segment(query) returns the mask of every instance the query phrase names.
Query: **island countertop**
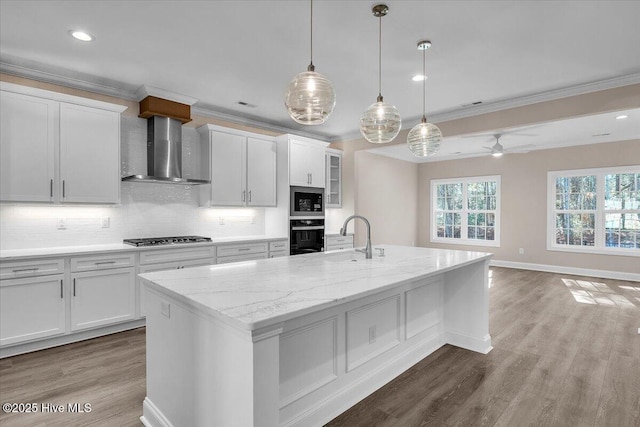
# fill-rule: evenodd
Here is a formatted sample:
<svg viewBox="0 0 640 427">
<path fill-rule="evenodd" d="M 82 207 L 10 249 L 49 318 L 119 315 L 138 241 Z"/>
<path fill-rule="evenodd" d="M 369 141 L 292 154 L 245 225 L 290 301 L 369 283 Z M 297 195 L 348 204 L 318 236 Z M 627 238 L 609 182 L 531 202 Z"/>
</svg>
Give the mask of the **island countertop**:
<svg viewBox="0 0 640 427">
<path fill-rule="evenodd" d="M 366 260 L 364 254 L 351 249 L 326 253 L 319 253 L 261 260 L 149 273 L 139 275 L 150 289 L 170 297 L 197 311 L 210 315 L 231 326 L 246 331 L 252 331 L 297 317 L 380 292 L 411 281 L 443 273 L 462 266 L 488 259 L 493 255 L 488 253 L 386 245 L 377 245 L 385 250 L 385 256 L 374 254 L 373 259 Z"/>
</svg>

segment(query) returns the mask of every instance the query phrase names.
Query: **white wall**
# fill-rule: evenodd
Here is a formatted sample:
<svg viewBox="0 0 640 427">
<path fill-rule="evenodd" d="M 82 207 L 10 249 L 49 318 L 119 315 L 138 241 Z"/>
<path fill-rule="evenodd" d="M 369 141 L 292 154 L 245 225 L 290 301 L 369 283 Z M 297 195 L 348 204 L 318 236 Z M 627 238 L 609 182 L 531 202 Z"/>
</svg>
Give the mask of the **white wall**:
<svg viewBox="0 0 640 427">
<path fill-rule="evenodd" d="M 418 165 L 358 150 L 355 154 L 355 210 L 358 215 L 365 216 L 371 224 L 372 244 L 391 244 L 415 246 L 417 241 L 417 213 Z M 361 246 L 366 243 L 366 227 L 357 219 L 356 245 Z M 348 231 L 353 230 L 351 223 Z"/>
<path fill-rule="evenodd" d="M 123 182 L 121 186 L 121 206 L 50 206 L 38 204 L 0 204 L 0 249 L 11 249 L 119 243 L 125 238 L 154 237 L 191 234 L 216 237 L 261 235 L 265 233 L 265 214 L 262 208 L 243 209 L 199 208 L 199 186 L 190 186 Z M 121 147 L 122 175 L 146 174 L 146 120 L 129 116 L 122 116 Z M 201 144 L 197 130 L 183 126 L 183 177 L 201 178 L 204 172 L 200 170 Z M 65 219 L 67 229 L 57 230 L 57 219 Z M 102 217 L 109 217 L 110 228 L 101 228 Z"/>
</svg>

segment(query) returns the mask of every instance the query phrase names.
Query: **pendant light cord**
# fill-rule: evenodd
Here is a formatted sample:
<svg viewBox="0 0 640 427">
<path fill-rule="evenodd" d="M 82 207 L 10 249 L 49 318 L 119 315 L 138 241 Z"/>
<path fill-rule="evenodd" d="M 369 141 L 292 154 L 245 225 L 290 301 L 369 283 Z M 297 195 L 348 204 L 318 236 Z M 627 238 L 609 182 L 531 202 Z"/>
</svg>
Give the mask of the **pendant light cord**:
<svg viewBox="0 0 640 427">
<path fill-rule="evenodd" d="M 425 98 L 426 100 L 426 49 L 423 49 L 423 114 L 422 118 L 426 123 L 426 106 L 425 108 L 426 103 Z"/>
<path fill-rule="evenodd" d="M 381 39 L 382 41 L 381 35 L 382 27 L 381 22 L 382 24 L 382 14 L 379 18 L 379 91 L 378 102 L 382 102 L 381 85 L 381 61 L 382 53 L 381 55 L 382 46 Z"/>
<path fill-rule="evenodd" d="M 310 71 L 314 71 L 313 60 L 313 0 L 310 0 L 310 67 L 309 65 Z"/>
</svg>

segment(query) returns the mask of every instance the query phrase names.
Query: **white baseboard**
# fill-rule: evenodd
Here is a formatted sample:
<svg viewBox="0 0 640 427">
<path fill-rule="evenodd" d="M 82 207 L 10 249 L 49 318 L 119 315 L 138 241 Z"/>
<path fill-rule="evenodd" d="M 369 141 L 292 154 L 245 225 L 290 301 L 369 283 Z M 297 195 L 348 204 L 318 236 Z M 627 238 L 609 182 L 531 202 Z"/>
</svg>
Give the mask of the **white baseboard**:
<svg viewBox="0 0 640 427">
<path fill-rule="evenodd" d="M 171 423 L 151 401 L 148 397 L 145 397 L 143 404 L 143 416 L 140 417 L 140 420 L 145 427 L 174 427 Z"/>
<path fill-rule="evenodd" d="M 640 274 L 614 271 L 589 269 L 563 266 L 516 262 L 496 260 L 491 260 L 490 266 L 530 270 L 566 274 L 602 278 L 640 282 Z"/>
<path fill-rule="evenodd" d="M 488 333 L 483 339 L 480 339 L 462 334 L 449 331 L 445 331 L 445 339 L 448 344 L 487 355 L 492 350 L 491 337 Z"/>
<path fill-rule="evenodd" d="M 145 318 L 131 321 L 83 331 L 71 333 L 54 337 L 18 344 L 7 346 L 0 348 L 0 359 L 26 353 L 45 349 L 68 344 L 133 329 L 145 326 Z"/>
</svg>

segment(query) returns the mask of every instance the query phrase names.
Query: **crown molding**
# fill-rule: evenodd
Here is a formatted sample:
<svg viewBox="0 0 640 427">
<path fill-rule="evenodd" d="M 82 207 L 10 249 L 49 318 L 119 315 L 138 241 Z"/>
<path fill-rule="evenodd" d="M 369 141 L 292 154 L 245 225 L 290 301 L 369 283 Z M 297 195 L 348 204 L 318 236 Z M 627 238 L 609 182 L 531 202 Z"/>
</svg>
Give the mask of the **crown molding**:
<svg viewBox="0 0 640 427">
<path fill-rule="evenodd" d="M 240 125 L 257 128 L 280 134 L 292 134 L 313 139 L 328 142 L 332 141 L 330 138 L 313 133 L 306 132 L 262 121 L 238 116 L 231 114 L 223 113 L 212 109 L 196 106 L 191 108 L 192 114 L 216 119 Z"/>
<path fill-rule="evenodd" d="M 0 72 L 3 73 L 43 82 L 96 93 L 132 101 L 137 101 L 135 92 L 128 90 L 70 77 L 64 77 L 54 73 L 37 70 L 4 62 L 0 62 Z"/>
<path fill-rule="evenodd" d="M 139 102 L 144 99 L 148 96 L 150 96 L 167 100 L 186 105 L 193 106 L 199 99 L 178 93 L 155 87 L 146 85 L 143 85 L 136 91 L 135 95 Z"/>
<path fill-rule="evenodd" d="M 192 113 L 198 115 L 217 119 L 240 125 L 248 126 L 283 134 L 289 133 L 327 142 L 347 141 L 362 138 L 358 129 L 340 136 L 324 136 L 263 121 L 222 112 L 202 106 L 193 106 L 198 99 L 148 86 L 142 86 L 134 90 L 128 90 L 75 78 L 66 77 L 50 72 L 37 70 L 0 61 L 0 72 L 44 82 L 92 92 L 138 102 L 144 90 L 150 95 L 172 100 L 192 106 Z M 543 102 L 636 84 L 640 84 L 640 72 L 627 75 L 578 85 L 521 97 L 498 101 L 480 105 L 435 112 L 428 115 L 430 123 L 438 123 L 460 119 Z M 420 122 L 420 118 L 414 118 L 403 123 L 402 130 L 410 129 Z M 154 92 L 163 95 L 153 95 Z M 177 95 L 178 99 L 171 99 Z"/>
</svg>

